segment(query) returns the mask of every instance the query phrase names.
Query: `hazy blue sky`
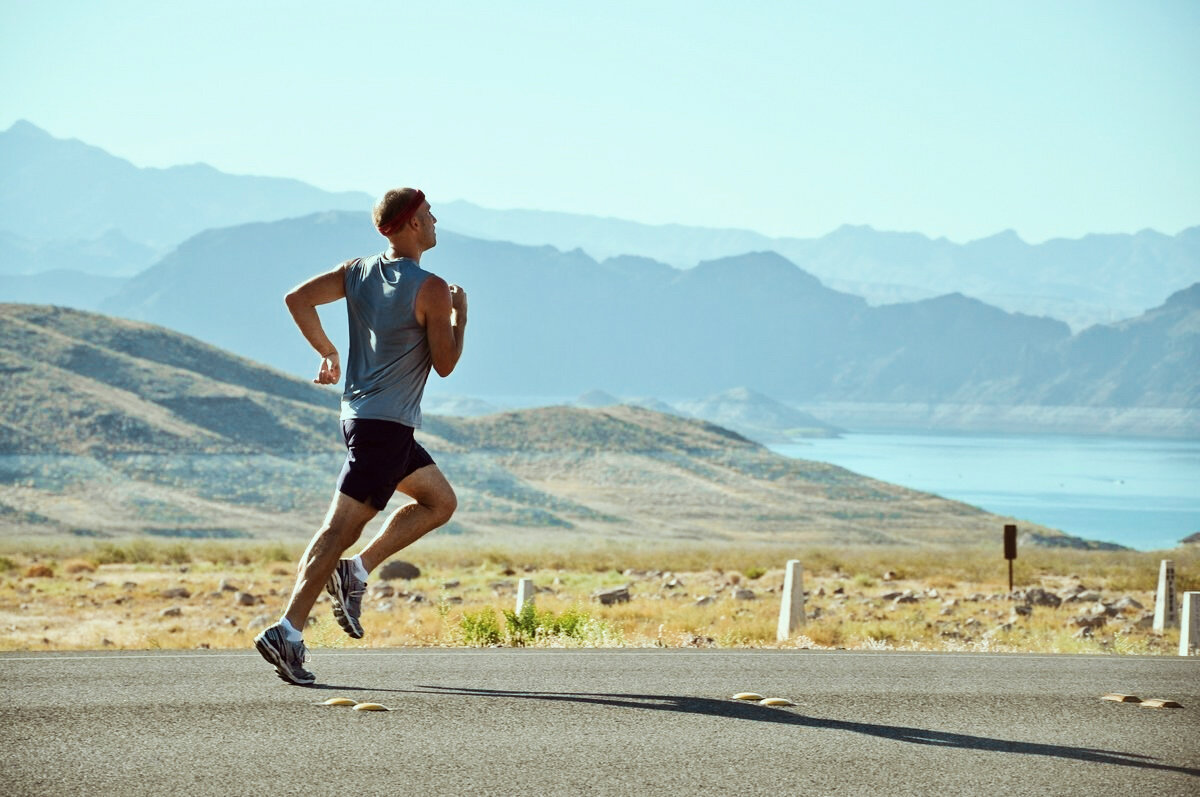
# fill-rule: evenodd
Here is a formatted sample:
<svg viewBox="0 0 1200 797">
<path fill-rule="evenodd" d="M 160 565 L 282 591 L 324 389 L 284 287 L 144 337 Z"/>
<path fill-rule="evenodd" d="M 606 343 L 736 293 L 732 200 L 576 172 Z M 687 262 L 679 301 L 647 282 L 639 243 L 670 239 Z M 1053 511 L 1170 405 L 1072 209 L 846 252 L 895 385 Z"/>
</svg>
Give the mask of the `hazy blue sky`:
<svg viewBox="0 0 1200 797">
<path fill-rule="evenodd" d="M 968 240 L 1013 227 L 1027 240 L 1154 228 L 1171 233 L 1200 222 L 1200 2 L 734 2 L 403 2 L 0 0 L 0 129 L 23 117 L 60 137 L 82 139 L 146 167 L 202 161 L 234 173 L 296 177 L 328 189 L 378 191 L 397 184 L 421 185 L 435 200 L 466 199 L 489 207 L 563 210 L 646 221 L 750 228 L 777 235 L 819 236 L 846 222 Z"/>
</svg>

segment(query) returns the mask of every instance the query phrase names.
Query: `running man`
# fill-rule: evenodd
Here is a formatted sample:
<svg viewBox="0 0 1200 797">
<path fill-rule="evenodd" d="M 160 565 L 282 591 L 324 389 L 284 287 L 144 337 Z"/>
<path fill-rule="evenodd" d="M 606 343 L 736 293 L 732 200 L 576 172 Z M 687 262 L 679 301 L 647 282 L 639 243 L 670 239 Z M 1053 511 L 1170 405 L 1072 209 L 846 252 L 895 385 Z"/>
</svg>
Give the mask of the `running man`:
<svg viewBox="0 0 1200 797">
<path fill-rule="evenodd" d="M 282 619 L 255 637 L 256 648 L 286 682 L 311 685 L 316 678 L 303 667 L 306 652 L 301 632 L 322 588 L 331 593 L 334 616 L 344 632 L 356 639 L 364 636 L 359 617 L 368 574 L 390 556 L 448 521 L 458 505 L 452 487 L 413 435 L 421 423 L 421 398 L 431 368 L 444 378 L 452 372 L 462 355 L 467 314 L 466 292 L 419 267 L 421 255 L 436 244 L 435 219 L 422 191 L 411 188 L 389 190 L 374 207 L 373 222 L 390 244 L 384 253 L 346 262 L 299 285 L 287 294 L 285 301 L 296 325 L 321 358 L 316 384 L 337 384 L 342 373 L 339 355 L 323 329 L 316 307 L 345 298 L 349 323 L 349 349 L 340 418 L 348 453 L 327 515 L 299 562 L 297 581 Z M 392 513 L 379 533 L 352 559 L 339 558 L 358 539 L 367 522 L 384 509 L 395 491 L 412 500 Z"/>
</svg>

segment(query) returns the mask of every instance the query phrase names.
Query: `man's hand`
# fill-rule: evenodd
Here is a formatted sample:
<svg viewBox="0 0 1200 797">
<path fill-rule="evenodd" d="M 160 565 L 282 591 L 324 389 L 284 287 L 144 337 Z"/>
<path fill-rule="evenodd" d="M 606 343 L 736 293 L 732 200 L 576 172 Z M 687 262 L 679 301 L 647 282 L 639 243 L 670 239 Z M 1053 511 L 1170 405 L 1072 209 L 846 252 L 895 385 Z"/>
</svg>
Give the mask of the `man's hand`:
<svg viewBox="0 0 1200 797">
<path fill-rule="evenodd" d="M 339 381 L 341 372 L 339 356 L 338 352 L 335 350 L 323 357 L 320 366 L 318 376 L 312 381 L 317 384 L 327 384 L 331 385 L 335 384 Z"/>
<path fill-rule="evenodd" d="M 451 284 L 449 288 L 451 296 L 451 302 L 452 308 L 456 317 L 455 321 L 461 323 L 461 320 L 465 320 L 467 312 L 467 296 L 465 291 L 457 284 Z"/>
</svg>

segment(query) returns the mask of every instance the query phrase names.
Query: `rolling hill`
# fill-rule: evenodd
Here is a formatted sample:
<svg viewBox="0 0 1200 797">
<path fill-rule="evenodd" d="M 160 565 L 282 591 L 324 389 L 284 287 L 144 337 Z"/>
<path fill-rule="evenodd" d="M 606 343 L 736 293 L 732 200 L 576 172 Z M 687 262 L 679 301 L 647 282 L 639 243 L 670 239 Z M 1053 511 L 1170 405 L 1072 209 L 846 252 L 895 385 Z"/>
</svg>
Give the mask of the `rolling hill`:
<svg viewBox="0 0 1200 797">
<path fill-rule="evenodd" d="M 0 330 L 12 343 L 0 357 L 0 399 L 6 411 L 0 431 L 0 527 L 5 535 L 41 535 L 292 538 L 309 534 L 323 513 L 343 453 L 336 436 L 336 394 L 160 327 L 46 306 L 0 305 Z M 430 416 L 420 436 L 460 492 L 460 512 L 444 532 L 497 540 L 578 534 L 593 539 L 757 540 L 826 543 L 965 544 L 993 540 L 1004 519 L 966 505 L 866 478 L 829 465 L 782 458 L 724 427 L 624 405 L 600 409 L 552 407 L 463 419 Z M 1051 529 L 1027 528 L 1048 544 L 1082 544 Z"/>
</svg>

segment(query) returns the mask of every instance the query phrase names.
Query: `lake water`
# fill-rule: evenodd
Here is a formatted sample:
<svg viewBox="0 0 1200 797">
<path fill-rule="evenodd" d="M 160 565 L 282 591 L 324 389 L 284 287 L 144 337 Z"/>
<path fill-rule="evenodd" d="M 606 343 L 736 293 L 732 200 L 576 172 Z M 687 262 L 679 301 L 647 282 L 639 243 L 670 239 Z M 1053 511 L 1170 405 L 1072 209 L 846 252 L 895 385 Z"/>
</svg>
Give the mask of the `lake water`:
<svg viewBox="0 0 1200 797">
<path fill-rule="evenodd" d="M 841 438 L 772 445 L 771 449 L 786 456 L 828 462 L 871 477 L 973 504 L 986 510 L 1056 528 L 1076 537 L 1116 543 L 1141 550 L 1171 549 L 1183 538 L 1200 530 L 1200 439 L 1187 441 L 1089 437 L 874 434 L 847 434 Z"/>
</svg>

